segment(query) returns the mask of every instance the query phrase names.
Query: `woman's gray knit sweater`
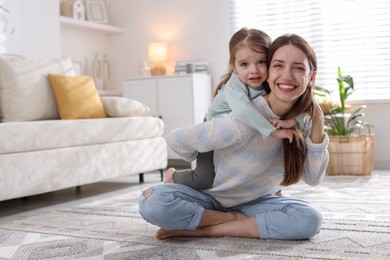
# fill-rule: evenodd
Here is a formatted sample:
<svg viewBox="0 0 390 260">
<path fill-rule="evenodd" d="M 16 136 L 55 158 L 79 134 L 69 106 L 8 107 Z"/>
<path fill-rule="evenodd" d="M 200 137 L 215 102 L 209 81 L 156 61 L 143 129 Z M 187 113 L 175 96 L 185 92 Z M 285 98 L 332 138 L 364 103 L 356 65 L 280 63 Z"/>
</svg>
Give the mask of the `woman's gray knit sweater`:
<svg viewBox="0 0 390 260">
<path fill-rule="evenodd" d="M 226 115 L 203 123 L 174 130 L 166 138 L 168 145 L 180 156 L 187 161 L 196 160 L 198 152 L 205 152 L 214 150 L 215 177 L 213 187 L 204 191 L 216 199 L 224 206 L 228 208 L 250 201 L 268 194 L 272 194 L 281 189 L 280 183 L 283 179 L 284 163 L 283 148 L 282 141 L 271 137 L 263 138 L 259 132 L 248 127 L 230 115 Z M 311 126 L 311 120 L 308 115 L 304 120 L 302 129 L 305 133 L 307 150 L 307 158 L 304 168 L 303 181 L 310 185 L 316 185 L 320 183 L 325 173 L 329 158 L 327 147 L 329 140 L 326 134 L 322 143 L 314 144 L 310 140 Z M 256 97 L 252 102 L 266 118 L 278 118 L 272 111 L 263 96 Z"/>
</svg>

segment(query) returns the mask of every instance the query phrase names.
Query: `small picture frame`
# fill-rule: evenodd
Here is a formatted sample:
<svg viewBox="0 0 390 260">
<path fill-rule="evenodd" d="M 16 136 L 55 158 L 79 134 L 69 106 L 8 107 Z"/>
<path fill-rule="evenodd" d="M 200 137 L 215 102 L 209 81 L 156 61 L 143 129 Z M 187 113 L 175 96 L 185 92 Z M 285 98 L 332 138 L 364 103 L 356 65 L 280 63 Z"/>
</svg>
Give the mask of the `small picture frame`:
<svg viewBox="0 0 390 260">
<path fill-rule="evenodd" d="M 85 0 L 86 12 L 87 20 L 94 22 L 103 23 L 108 23 L 108 20 L 106 6 L 104 0 Z"/>
</svg>

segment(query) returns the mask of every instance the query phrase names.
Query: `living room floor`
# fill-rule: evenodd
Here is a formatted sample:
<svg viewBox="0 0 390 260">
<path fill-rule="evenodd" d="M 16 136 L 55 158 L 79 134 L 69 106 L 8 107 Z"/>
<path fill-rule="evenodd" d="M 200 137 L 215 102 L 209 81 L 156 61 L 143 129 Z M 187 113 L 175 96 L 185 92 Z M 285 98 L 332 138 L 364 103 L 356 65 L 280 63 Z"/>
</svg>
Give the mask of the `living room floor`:
<svg viewBox="0 0 390 260">
<path fill-rule="evenodd" d="M 54 211 L 54 209 L 75 207 L 76 206 L 93 201 L 108 198 L 127 193 L 131 189 L 139 189 L 140 191 L 154 184 L 161 182 L 161 176 L 159 171 L 144 174 L 144 182 L 139 184 L 139 176 L 135 175 L 127 176 L 114 179 L 107 181 L 81 186 L 79 190 L 75 188 L 70 188 L 38 195 L 32 196 L 25 198 L 14 199 L 0 202 L 0 225 L 12 221 L 26 218 Z M 385 175 L 390 176 L 390 170 L 376 170 L 371 174 L 380 175 Z"/>
<path fill-rule="evenodd" d="M 92 201 L 103 199 L 123 194 L 129 191 L 129 189 L 139 188 L 140 191 L 156 183 L 161 182 L 161 176 L 159 171 L 144 174 L 144 182 L 140 184 L 138 175 L 134 175 L 122 177 L 102 182 L 80 186 L 80 189 L 70 188 L 38 195 L 4 201 L 0 201 L 0 225 L 14 220 L 22 219 L 50 212 L 60 208 L 69 208 Z"/>
</svg>

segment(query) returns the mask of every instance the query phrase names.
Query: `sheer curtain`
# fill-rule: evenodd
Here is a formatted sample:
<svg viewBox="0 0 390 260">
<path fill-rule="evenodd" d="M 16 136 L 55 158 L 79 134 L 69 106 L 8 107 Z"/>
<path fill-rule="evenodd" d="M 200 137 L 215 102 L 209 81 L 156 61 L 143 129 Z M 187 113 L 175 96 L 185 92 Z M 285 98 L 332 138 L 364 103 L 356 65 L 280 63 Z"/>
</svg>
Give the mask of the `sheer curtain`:
<svg viewBox="0 0 390 260">
<path fill-rule="evenodd" d="M 316 85 L 337 90 L 337 67 L 340 66 L 344 75 L 350 75 L 354 78 L 356 92 L 349 98 L 359 100 L 390 100 L 390 1 L 386 0 L 322 0 L 281 0 L 273 2 L 262 0 L 231 0 L 231 9 L 230 16 L 232 33 L 243 27 L 261 29 L 270 35 L 273 39 L 285 33 L 295 33 L 304 37 L 317 52 L 319 67 Z"/>
</svg>

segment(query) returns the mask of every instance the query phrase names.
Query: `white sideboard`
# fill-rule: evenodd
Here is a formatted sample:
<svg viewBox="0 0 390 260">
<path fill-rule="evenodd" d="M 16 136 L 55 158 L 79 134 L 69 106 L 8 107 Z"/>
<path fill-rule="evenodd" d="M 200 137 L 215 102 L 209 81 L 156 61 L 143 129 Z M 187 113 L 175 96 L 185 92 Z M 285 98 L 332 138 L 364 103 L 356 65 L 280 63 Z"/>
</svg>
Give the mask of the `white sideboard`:
<svg viewBox="0 0 390 260">
<path fill-rule="evenodd" d="M 210 74 L 189 74 L 185 75 L 162 76 L 150 77 L 124 78 L 122 86 L 122 96 L 140 101 L 150 107 L 149 115 L 159 117 L 164 121 L 165 127 L 164 136 L 174 129 L 202 122 L 210 104 L 212 91 Z M 168 159 L 179 159 L 179 157 L 170 150 L 168 150 Z"/>
</svg>

